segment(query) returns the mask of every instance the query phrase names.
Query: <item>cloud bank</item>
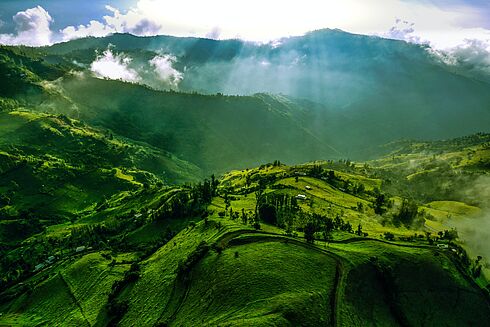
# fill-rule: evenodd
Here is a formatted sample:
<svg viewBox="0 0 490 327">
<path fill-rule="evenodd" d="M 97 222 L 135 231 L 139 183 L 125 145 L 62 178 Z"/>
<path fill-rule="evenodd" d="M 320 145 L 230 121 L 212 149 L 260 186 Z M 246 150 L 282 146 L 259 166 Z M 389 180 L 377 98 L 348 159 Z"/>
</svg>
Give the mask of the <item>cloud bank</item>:
<svg viewBox="0 0 490 327">
<path fill-rule="evenodd" d="M 436 5 L 433 1 L 379 0 L 354 0 L 330 1 L 304 0 L 299 6 L 295 0 L 284 0 L 279 5 L 272 1 L 252 0 L 237 3 L 226 0 L 212 0 L 208 1 L 188 0 L 173 2 L 157 0 L 135 0 L 133 6 L 124 11 L 112 6 L 106 5 L 107 14 L 100 19 L 76 26 L 58 26 L 59 30 L 51 33 L 49 26 L 53 21 L 47 12 L 40 6 L 17 13 L 15 20 L 23 19 L 35 24 L 41 28 L 29 29 L 38 36 L 37 42 L 27 39 L 24 43 L 35 44 L 64 41 L 87 36 L 103 36 L 114 33 L 130 33 L 142 36 L 165 34 L 177 36 L 193 36 L 228 39 L 237 37 L 248 40 L 265 42 L 288 36 L 301 35 L 309 31 L 324 28 L 338 28 L 350 32 L 369 35 L 380 35 L 390 29 L 395 18 L 399 17 L 411 22 L 417 26 L 417 34 L 412 29 L 413 25 L 404 26 L 402 19 L 386 36 L 409 41 L 430 40 L 432 45 L 439 49 L 456 46 L 462 43 L 464 39 L 481 39 L 490 32 L 483 22 L 488 20 L 488 16 L 484 16 L 486 11 L 476 10 L 472 4 L 447 5 Z M 27 28 L 19 21 L 18 35 L 2 35 L 3 43 L 19 35 Z M 75 4 L 74 11 L 78 8 Z"/>
<path fill-rule="evenodd" d="M 111 49 L 106 49 L 102 55 L 97 56 L 96 60 L 90 65 L 90 70 L 96 77 L 100 78 L 104 78 L 116 80 L 121 80 L 127 82 L 131 82 L 135 83 L 141 81 L 141 77 L 139 75 L 137 71 L 129 67 L 132 60 L 131 58 L 120 54 L 115 55 Z"/>
<path fill-rule="evenodd" d="M 175 69 L 172 65 L 176 62 L 176 57 L 171 55 L 166 55 L 162 56 L 156 56 L 148 62 L 153 67 L 158 79 L 171 87 L 176 88 L 183 78 L 183 74 Z"/>
</svg>

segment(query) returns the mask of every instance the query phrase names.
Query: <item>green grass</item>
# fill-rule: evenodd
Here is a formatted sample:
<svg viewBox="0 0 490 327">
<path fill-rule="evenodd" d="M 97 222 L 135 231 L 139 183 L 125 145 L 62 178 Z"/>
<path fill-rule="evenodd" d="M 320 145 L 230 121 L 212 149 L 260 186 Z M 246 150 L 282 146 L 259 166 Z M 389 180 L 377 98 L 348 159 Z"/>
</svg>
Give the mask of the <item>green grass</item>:
<svg viewBox="0 0 490 327">
<path fill-rule="evenodd" d="M 221 254 L 211 253 L 191 273 L 189 288 L 184 304 L 176 314 L 174 324 L 179 325 L 209 325 L 246 326 L 295 325 L 331 324 L 332 309 L 331 304 L 335 282 L 336 261 L 327 256 L 292 244 L 268 242 L 229 247 Z M 238 251 L 238 257 L 234 256 Z"/>
<path fill-rule="evenodd" d="M 35 326 L 40 323 L 63 325 L 91 326 L 106 323 L 105 305 L 107 301 L 107 297 L 115 280 L 120 279 L 129 266 L 118 264 L 113 267 L 109 266 L 110 261 L 101 257 L 100 253 L 91 253 L 54 266 L 53 271 L 45 281 L 27 281 L 27 283 L 38 283 L 31 293 L 25 293 L 6 307 L 2 308 L 5 316 L 0 316 L 0 325 L 8 323 L 9 319 L 12 319 L 12 323 L 22 325 Z"/>
</svg>

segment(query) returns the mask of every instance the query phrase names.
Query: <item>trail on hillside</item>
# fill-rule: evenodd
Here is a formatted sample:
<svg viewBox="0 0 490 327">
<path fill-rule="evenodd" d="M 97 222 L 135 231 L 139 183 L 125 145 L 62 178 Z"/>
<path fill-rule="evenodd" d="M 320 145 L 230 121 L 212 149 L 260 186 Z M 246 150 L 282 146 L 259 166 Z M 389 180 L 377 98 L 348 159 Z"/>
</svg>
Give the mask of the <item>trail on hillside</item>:
<svg viewBox="0 0 490 327">
<path fill-rule="evenodd" d="M 61 273 L 58 273 L 58 276 L 59 274 L 61 280 L 64 284 L 65 285 L 70 296 L 80 311 L 81 314 L 87 324 L 87 326 L 91 326 L 90 322 L 89 322 L 84 313 L 84 311 L 81 305 L 73 293 L 73 292 L 70 285 L 65 278 Z"/>
</svg>

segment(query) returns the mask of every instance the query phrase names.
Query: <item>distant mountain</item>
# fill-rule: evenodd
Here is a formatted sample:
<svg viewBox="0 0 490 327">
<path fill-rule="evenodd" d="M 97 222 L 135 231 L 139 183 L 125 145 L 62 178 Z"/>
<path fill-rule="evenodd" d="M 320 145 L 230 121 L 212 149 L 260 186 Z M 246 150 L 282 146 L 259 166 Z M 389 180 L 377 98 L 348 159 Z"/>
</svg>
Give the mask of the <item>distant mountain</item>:
<svg viewBox="0 0 490 327">
<path fill-rule="evenodd" d="M 219 171 L 250 166 L 277 159 L 291 163 L 323 158 L 348 157 L 354 159 L 372 158 L 378 145 L 402 138 L 443 139 L 489 130 L 490 122 L 490 84 L 458 73 L 435 58 L 426 47 L 403 42 L 346 33 L 338 30 L 320 30 L 298 37 L 285 38 L 274 44 L 258 44 L 236 40 L 220 41 L 205 39 L 162 36 L 146 37 L 118 34 L 102 38 L 81 39 L 43 48 L 8 47 L 3 50 L 12 52 L 16 65 L 33 73 L 33 79 L 28 81 L 31 88 L 42 86 L 41 95 L 31 92 L 26 101 L 42 111 L 67 114 L 113 130 L 127 137 L 149 143 L 210 171 Z M 127 66 L 140 74 L 142 83 L 158 86 L 158 80 L 146 80 L 153 68 L 148 62 L 156 56 L 173 55 L 175 59 L 166 63 L 184 76 L 177 88 L 189 94 L 162 92 L 127 83 L 90 78 L 89 65 L 108 47 L 116 54 L 128 56 Z M 229 97 L 220 95 L 239 95 L 243 97 Z M 79 73 L 69 75 L 70 70 Z"/>
<path fill-rule="evenodd" d="M 410 44 L 405 42 L 352 34 L 337 30 L 320 30 L 297 37 L 285 38 L 273 44 L 258 44 L 236 40 L 219 41 L 206 39 L 161 36 L 151 37 L 140 37 L 118 34 L 103 38 L 81 39 L 43 49 L 48 53 L 74 59 L 88 66 L 95 58 L 95 49 L 100 51 L 114 45 L 114 51 L 128 53 L 133 59 L 136 67 L 157 53 L 172 54 L 178 59 L 173 67 L 183 73 L 183 79 L 179 85 L 180 90 L 214 94 L 249 95 L 260 93 L 280 94 L 321 104 L 341 116 L 332 118 L 326 137 L 330 143 L 338 143 L 344 152 L 354 157 L 360 157 L 360 150 L 397 139 L 419 137 L 425 139 L 450 138 L 487 130 L 490 125 L 490 84 L 472 77 L 469 71 L 465 74 L 464 67 L 449 66 L 443 63 L 425 46 Z M 342 136 L 335 135 L 340 129 Z"/>
</svg>

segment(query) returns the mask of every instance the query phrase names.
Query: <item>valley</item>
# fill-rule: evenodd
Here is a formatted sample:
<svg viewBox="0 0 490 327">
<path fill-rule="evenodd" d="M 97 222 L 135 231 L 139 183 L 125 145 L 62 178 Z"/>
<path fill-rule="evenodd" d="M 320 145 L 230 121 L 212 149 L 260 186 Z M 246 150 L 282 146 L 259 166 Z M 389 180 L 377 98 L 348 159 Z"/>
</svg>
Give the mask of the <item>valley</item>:
<svg viewBox="0 0 490 327">
<path fill-rule="evenodd" d="M 166 36 L 138 37 L 126 34 L 84 38 L 44 47 L 0 46 L 0 326 L 428 326 L 477 326 L 490 319 L 490 251 L 488 247 L 490 174 L 490 83 L 436 60 L 423 45 L 350 34 L 339 30 L 322 30 L 284 39 L 277 45 Z M 93 68 L 105 60 L 126 71 L 120 79 Z M 159 61 L 171 74 L 162 79 L 155 66 Z"/>
</svg>

